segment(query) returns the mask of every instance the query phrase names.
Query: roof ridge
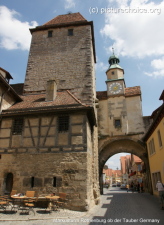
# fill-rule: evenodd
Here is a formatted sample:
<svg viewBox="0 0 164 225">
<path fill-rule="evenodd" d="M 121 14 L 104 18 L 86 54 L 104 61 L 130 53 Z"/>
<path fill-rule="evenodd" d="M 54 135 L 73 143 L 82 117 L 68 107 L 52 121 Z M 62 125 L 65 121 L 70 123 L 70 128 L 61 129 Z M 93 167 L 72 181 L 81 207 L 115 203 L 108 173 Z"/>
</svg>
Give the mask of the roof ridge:
<svg viewBox="0 0 164 225">
<path fill-rule="evenodd" d="M 58 24 L 62 23 L 62 21 L 65 23 L 70 23 L 70 21 L 68 19 L 69 14 L 71 18 L 72 22 L 83 21 L 88 21 L 80 14 L 82 13 L 77 12 L 75 13 L 69 13 L 61 15 L 59 15 L 50 20 L 42 25 L 42 26 L 52 24 Z M 75 20 L 75 16 L 77 19 L 78 20 Z M 72 16 L 73 14 L 73 17 L 71 17 Z M 64 18 L 64 22 L 63 20 Z"/>
</svg>

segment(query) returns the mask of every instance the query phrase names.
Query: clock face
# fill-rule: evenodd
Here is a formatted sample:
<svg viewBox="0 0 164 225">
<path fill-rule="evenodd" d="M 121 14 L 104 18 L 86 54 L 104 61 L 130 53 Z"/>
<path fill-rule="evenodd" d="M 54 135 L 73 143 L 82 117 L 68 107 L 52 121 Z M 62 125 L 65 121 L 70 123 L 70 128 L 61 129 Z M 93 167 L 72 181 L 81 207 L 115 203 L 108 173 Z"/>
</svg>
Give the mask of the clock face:
<svg viewBox="0 0 164 225">
<path fill-rule="evenodd" d="M 120 83 L 116 82 L 114 83 L 113 83 L 109 85 L 109 89 L 110 93 L 115 94 L 117 94 L 121 92 L 122 90 L 122 85 Z"/>
</svg>

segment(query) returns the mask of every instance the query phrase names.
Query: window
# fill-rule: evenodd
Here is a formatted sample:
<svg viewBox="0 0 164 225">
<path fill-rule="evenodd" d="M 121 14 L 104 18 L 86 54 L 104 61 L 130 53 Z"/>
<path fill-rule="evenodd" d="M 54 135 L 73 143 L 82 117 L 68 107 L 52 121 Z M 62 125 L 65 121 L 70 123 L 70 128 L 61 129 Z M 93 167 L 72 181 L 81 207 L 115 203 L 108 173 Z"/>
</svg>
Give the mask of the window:
<svg viewBox="0 0 164 225">
<path fill-rule="evenodd" d="M 31 177 L 31 188 L 35 187 L 34 186 L 34 177 Z"/>
<path fill-rule="evenodd" d="M 73 36 L 73 29 L 68 29 L 68 36 Z"/>
<path fill-rule="evenodd" d="M 159 129 L 157 133 L 158 137 L 159 147 L 162 147 L 162 142 L 160 130 Z"/>
<path fill-rule="evenodd" d="M 148 144 L 149 150 L 149 154 L 151 155 L 155 153 L 155 148 L 154 141 L 153 137 Z"/>
<path fill-rule="evenodd" d="M 56 177 L 53 177 L 53 187 L 56 187 L 57 181 Z"/>
<path fill-rule="evenodd" d="M 121 126 L 121 120 L 119 119 L 115 119 L 114 124 L 115 128 L 120 128 Z"/>
<path fill-rule="evenodd" d="M 24 119 L 22 118 L 16 118 L 15 120 L 14 118 L 13 125 L 12 134 L 17 135 L 18 135 L 22 134 L 23 128 Z"/>
<path fill-rule="evenodd" d="M 61 187 L 62 185 L 62 177 L 53 177 L 53 187 Z"/>
<path fill-rule="evenodd" d="M 53 31 L 51 30 L 49 31 L 48 32 L 48 37 L 52 37 L 52 35 Z"/>
<path fill-rule="evenodd" d="M 65 116 L 59 116 L 58 119 L 58 132 L 67 132 L 69 129 L 69 116 L 67 115 L 63 115 Z"/>
<path fill-rule="evenodd" d="M 152 173 L 152 178 L 154 191 L 155 189 L 156 191 L 156 187 L 157 181 L 161 181 L 161 176 L 160 172 L 155 172 L 157 173 Z"/>
<path fill-rule="evenodd" d="M 112 71 L 111 74 L 114 75 L 114 71 Z"/>
</svg>

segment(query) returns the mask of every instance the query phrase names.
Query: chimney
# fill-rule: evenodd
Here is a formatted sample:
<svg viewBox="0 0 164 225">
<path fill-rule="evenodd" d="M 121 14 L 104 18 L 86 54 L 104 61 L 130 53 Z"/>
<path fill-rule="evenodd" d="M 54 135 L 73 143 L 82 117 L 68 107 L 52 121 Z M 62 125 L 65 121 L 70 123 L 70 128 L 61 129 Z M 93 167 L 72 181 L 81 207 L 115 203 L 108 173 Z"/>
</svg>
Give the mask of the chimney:
<svg viewBox="0 0 164 225">
<path fill-rule="evenodd" d="M 56 98 L 57 92 L 57 85 L 55 80 L 50 80 L 48 81 L 47 82 L 46 97 L 46 101 L 52 101 Z"/>
</svg>

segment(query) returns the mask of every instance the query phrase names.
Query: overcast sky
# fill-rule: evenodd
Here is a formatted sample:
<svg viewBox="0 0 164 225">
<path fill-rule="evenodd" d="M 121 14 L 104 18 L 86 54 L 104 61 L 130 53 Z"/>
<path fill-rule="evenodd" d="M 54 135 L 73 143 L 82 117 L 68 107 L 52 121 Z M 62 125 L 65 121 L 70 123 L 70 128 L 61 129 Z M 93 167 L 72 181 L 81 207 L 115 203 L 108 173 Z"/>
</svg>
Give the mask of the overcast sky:
<svg viewBox="0 0 164 225">
<path fill-rule="evenodd" d="M 12 75 L 14 79 L 11 83 L 20 83 L 24 82 L 31 38 L 29 28 L 44 24 L 45 23 L 58 15 L 65 14 L 69 12 L 79 12 L 89 21 L 94 21 L 94 27 L 96 54 L 97 59 L 96 70 L 97 90 L 102 91 L 106 90 L 106 71 L 109 65 L 108 60 L 112 52 L 112 45 L 114 48 L 115 54 L 119 56 L 120 60 L 120 66 L 124 69 L 125 75 L 125 82 L 127 87 L 140 86 L 142 93 L 142 107 L 144 116 L 150 115 L 158 107 L 163 103 L 158 100 L 164 88 L 164 31 L 163 27 L 164 21 L 164 1 L 156 0 L 152 1 L 146 0 L 82 0 L 60 0 L 56 1 L 52 0 L 0 0 L 0 66 L 6 70 Z"/>
</svg>

